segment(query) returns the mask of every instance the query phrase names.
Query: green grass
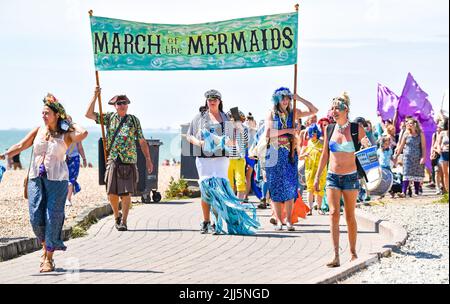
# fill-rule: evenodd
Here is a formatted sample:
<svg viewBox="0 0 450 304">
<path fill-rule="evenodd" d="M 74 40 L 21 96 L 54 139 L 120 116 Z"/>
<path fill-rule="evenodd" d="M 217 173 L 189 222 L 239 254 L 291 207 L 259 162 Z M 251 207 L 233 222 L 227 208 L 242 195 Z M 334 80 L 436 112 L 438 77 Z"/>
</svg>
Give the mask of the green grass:
<svg viewBox="0 0 450 304">
<path fill-rule="evenodd" d="M 71 234 L 72 238 L 78 238 L 83 237 L 87 235 L 87 232 L 85 228 L 77 225 L 73 227 L 72 232 Z"/>
<path fill-rule="evenodd" d="M 434 201 L 434 203 L 441 204 L 448 204 L 449 202 L 449 200 L 448 193 L 444 194 L 439 200 Z"/>
<path fill-rule="evenodd" d="M 74 238 L 79 238 L 88 235 L 87 231 L 91 225 L 92 225 L 98 222 L 98 219 L 94 217 L 90 217 L 87 221 L 81 224 L 77 225 L 72 228 L 71 237 Z"/>
</svg>

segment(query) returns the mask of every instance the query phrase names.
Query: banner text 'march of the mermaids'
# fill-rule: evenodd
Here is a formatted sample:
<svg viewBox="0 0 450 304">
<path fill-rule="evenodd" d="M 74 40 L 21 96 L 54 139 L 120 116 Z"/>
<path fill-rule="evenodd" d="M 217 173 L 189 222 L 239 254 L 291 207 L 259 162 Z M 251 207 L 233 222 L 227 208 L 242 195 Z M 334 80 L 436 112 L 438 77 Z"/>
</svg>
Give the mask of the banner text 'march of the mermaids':
<svg viewBox="0 0 450 304">
<path fill-rule="evenodd" d="M 294 33 L 291 27 L 287 26 L 281 29 L 276 28 L 268 29 L 256 29 L 249 31 L 249 35 L 244 31 L 234 32 L 227 34 L 223 33 L 189 36 L 187 36 L 187 47 L 184 55 L 200 55 L 233 54 L 241 52 L 246 53 L 283 49 L 291 49 L 294 45 Z M 181 42 L 179 37 L 169 38 L 165 46 L 162 43 L 162 35 L 158 34 L 154 35 L 150 34 L 145 35 L 141 34 L 127 34 L 115 32 L 111 33 L 105 32 L 94 32 L 94 53 L 99 55 L 99 53 L 116 55 L 137 54 L 161 55 L 162 53 L 167 54 L 183 54 L 183 52 L 176 53 L 169 45 L 173 43 L 177 45 Z"/>
</svg>

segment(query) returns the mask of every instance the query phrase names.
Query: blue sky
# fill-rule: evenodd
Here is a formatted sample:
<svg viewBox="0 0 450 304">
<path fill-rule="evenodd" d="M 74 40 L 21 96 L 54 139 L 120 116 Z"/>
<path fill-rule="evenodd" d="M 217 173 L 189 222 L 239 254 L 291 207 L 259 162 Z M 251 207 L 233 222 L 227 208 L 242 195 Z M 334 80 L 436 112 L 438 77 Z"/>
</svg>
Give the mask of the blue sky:
<svg viewBox="0 0 450 304">
<path fill-rule="evenodd" d="M 449 84 L 449 0 L 302 0 L 300 4 L 299 31 L 299 69 L 298 90 L 300 95 L 311 101 L 320 109 L 319 116 L 324 115 L 331 99 L 345 90 L 351 95 L 351 116 L 364 116 L 375 120 L 377 83 L 385 84 L 400 96 L 408 71 L 412 73 L 422 89 L 428 93 L 435 110 L 439 109 L 443 95 Z M 48 92 L 54 93 L 78 122 L 87 127 L 93 127 L 94 123 L 83 117 L 95 86 L 95 79 L 88 13 L 89 8 L 94 10 L 94 15 L 153 23 L 189 24 L 287 12 L 292 11 L 295 1 L 277 0 L 178 1 L 56 0 L 27 1 L 23 0 L 8 1 L 2 0 L 0 4 L 0 84 L 3 100 L 2 117 L 0 129 L 19 128 L 30 128 L 41 124 L 42 97 Z M 215 88 L 222 92 L 225 108 L 237 106 L 245 112 L 251 111 L 257 119 L 262 119 L 269 110 L 271 93 L 279 86 L 293 86 L 293 66 L 239 70 L 215 71 L 176 71 L 100 72 L 104 110 L 110 109 L 105 102 L 115 94 L 126 93 L 132 101 L 130 112 L 138 115 L 144 128 L 176 127 L 190 120 L 204 101 L 203 92 L 210 88 Z"/>
</svg>

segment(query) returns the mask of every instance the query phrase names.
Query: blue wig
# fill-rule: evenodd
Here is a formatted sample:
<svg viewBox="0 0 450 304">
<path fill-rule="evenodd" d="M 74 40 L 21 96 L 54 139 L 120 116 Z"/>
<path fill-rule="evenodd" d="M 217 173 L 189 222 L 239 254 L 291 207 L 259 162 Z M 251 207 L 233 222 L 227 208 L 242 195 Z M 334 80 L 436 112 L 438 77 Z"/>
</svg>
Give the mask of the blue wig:
<svg viewBox="0 0 450 304">
<path fill-rule="evenodd" d="M 314 134 L 316 134 L 318 139 L 319 138 L 322 136 L 322 131 L 321 133 L 320 129 L 317 124 L 311 124 L 307 129 L 308 134 L 309 138 L 312 138 Z"/>
<path fill-rule="evenodd" d="M 272 96 L 272 102 L 276 105 L 281 102 L 282 98 L 286 96 L 290 98 L 291 100 L 293 97 L 293 95 L 289 89 L 290 88 L 282 87 L 281 87 L 276 90 L 275 91 Z"/>
</svg>

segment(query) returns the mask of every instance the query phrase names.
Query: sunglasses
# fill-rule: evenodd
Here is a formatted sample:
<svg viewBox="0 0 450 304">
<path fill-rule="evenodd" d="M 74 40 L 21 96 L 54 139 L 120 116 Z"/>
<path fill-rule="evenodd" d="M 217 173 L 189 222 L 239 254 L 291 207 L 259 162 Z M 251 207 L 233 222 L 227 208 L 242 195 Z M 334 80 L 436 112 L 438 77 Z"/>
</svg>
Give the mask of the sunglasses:
<svg viewBox="0 0 450 304">
<path fill-rule="evenodd" d="M 115 105 L 121 106 L 122 105 L 126 105 L 129 103 L 126 101 L 120 101 L 115 103 L 117 104 Z"/>
</svg>

